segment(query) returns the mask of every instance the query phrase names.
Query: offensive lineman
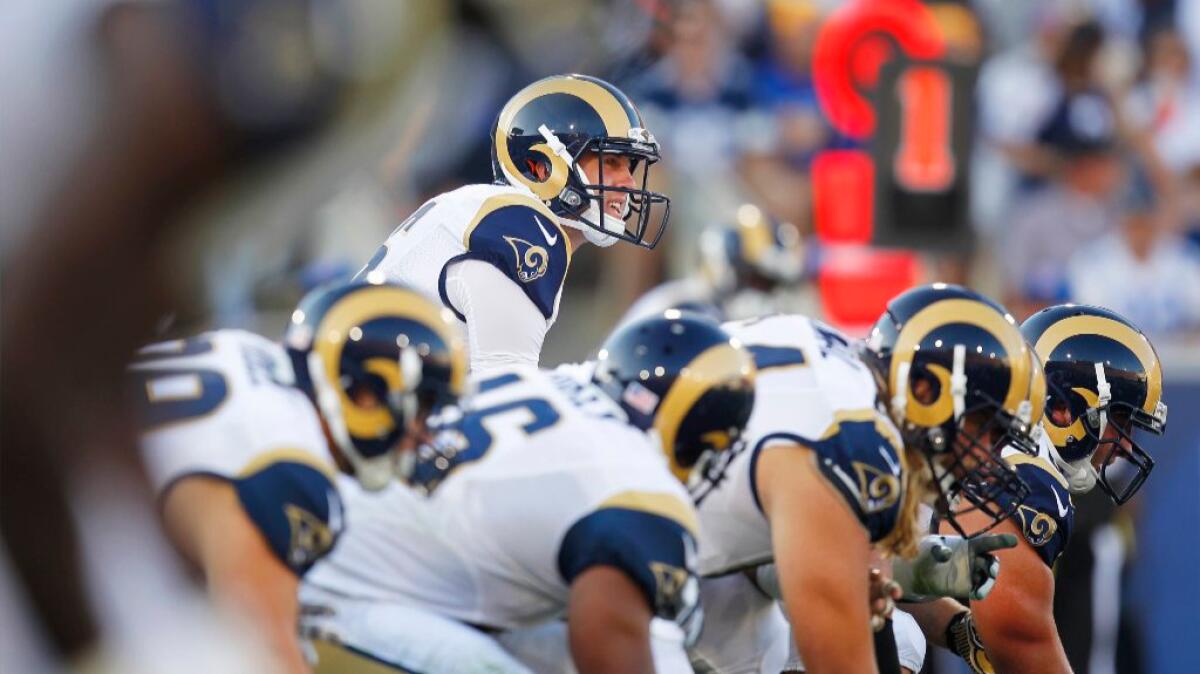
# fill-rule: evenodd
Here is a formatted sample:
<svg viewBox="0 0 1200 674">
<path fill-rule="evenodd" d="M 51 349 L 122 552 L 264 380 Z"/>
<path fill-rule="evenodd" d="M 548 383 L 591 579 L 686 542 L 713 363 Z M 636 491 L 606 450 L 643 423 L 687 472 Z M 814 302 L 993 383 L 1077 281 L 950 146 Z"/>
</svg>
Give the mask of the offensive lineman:
<svg viewBox="0 0 1200 674">
<path fill-rule="evenodd" d="M 243 330 L 217 330 L 189 339 L 152 345 L 141 350 L 129 372 L 143 414 L 142 454 L 159 499 L 166 530 L 180 551 L 203 571 L 214 598 L 252 620 L 285 672 L 308 672 L 295 631 L 299 577 L 332 548 L 344 525 L 343 503 L 333 483 L 335 468 L 354 475 L 366 489 L 381 489 L 393 478 L 396 446 L 424 434 L 425 416 L 458 399 L 466 373 L 465 354 L 455 326 L 444 310 L 413 291 L 398 286 L 355 283 L 314 290 L 295 310 L 282 346 Z"/>
<path fill-rule="evenodd" d="M 701 622 L 695 566 L 696 516 L 680 477 L 707 451 L 723 449 L 738 436 L 752 409 L 754 368 L 749 355 L 711 320 L 677 315 L 635 323 L 615 333 L 601 352 L 593 382 L 525 367 L 509 368 L 474 378 L 479 388 L 463 418 L 420 457 L 411 474 L 412 484 L 432 494 L 427 502 L 405 488 L 392 488 L 380 500 L 354 499 L 355 529 L 306 579 L 301 597 L 319 650 L 332 654 L 331 664 L 349 663 L 351 656 L 402 671 L 433 673 L 470 671 L 527 672 L 484 633 L 527 627 L 566 616 L 571 657 L 580 674 L 689 670 L 681 642 L 694 635 Z M 674 655 L 651 651 L 651 620 L 655 616 L 675 623 Z"/>
<path fill-rule="evenodd" d="M 659 147 L 630 100 L 612 84 L 584 75 L 561 75 L 539 80 L 519 91 L 501 110 L 492 134 L 492 161 L 496 184 L 469 185 L 430 199 L 396 228 L 358 276 L 392 279 L 439 297 L 465 326 L 472 371 L 512 364 L 537 365 L 545 334 L 554 322 L 573 250 L 586 241 L 605 248 L 621 240 L 648 248 L 654 247 L 667 227 L 669 199 L 646 188 L 650 166 L 659 160 Z M 653 206 L 659 206 L 657 224 L 651 225 Z"/>
<path fill-rule="evenodd" d="M 788 645 L 777 638 L 787 632 L 773 599 L 754 585 L 747 571 L 773 561 L 794 638 L 807 672 L 875 672 L 866 577 L 872 545 L 906 556 L 914 553 L 920 528 L 917 505 L 928 502 L 965 534 L 974 535 L 1006 517 L 1025 494 L 1024 484 L 999 458 L 1002 445 L 1015 442 L 1031 451 L 1030 356 L 1014 321 L 994 303 L 966 289 L 938 284 L 911 290 L 893 299 L 861 350 L 831 328 L 799 316 L 775 316 L 726 326 L 754 355 L 758 370 L 755 411 L 744 435 L 745 445 L 714 480 L 717 486 L 692 491 L 700 512 L 702 595 L 709 621 L 692 655 L 700 671 L 747 672 L 781 667 Z M 962 520 L 974 511 L 987 519 L 977 528 Z"/>
<path fill-rule="evenodd" d="M 986 600 L 971 602 L 969 609 L 947 599 L 913 609 L 931 641 L 955 650 L 977 672 L 1071 672 L 1053 616 L 1055 582 L 1052 567 L 1069 540 L 1075 510 L 1069 493 L 1086 493 L 1098 484 L 1117 505 L 1126 503 L 1141 486 L 1155 464 L 1133 437 L 1136 428 L 1158 434 L 1165 432 L 1167 407 L 1162 400 L 1162 367 L 1153 346 L 1143 333 L 1120 315 L 1098 307 L 1068 304 L 1046 308 L 1026 320 L 1021 329 L 1026 339 L 1033 344 L 1045 371 L 1047 384 L 1040 451 L 1036 457 L 1013 455 L 1006 458 L 1031 487 L 1031 497 L 1018 510 L 1017 517 L 997 529 L 1019 533 L 1023 544 L 999 555 L 1006 570 Z"/>
</svg>

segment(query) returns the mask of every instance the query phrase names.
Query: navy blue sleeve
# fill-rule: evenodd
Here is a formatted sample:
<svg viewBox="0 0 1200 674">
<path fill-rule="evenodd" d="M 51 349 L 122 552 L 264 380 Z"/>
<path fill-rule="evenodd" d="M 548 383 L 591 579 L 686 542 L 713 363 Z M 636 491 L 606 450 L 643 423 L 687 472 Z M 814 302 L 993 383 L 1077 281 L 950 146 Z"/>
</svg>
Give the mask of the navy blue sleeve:
<svg viewBox="0 0 1200 674">
<path fill-rule="evenodd" d="M 1065 548 L 1069 540 L 1074 518 L 1074 507 L 1065 484 L 1055 475 L 1034 460 L 1024 461 L 1033 457 L 1006 457 L 1018 474 L 1030 489 L 1029 495 L 1017 508 L 1013 518 L 1014 523 L 1019 527 L 1024 538 L 1047 566 L 1052 566 Z M 1000 505 L 1009 506 L 1007 502 L 1001 501 Z"/>
<path fill-rule="evenodd" d="M 304 575 L 313 564 L 332 549 L 343 527 L 342 505 L 335 487 L 325 473 L 311 465 L 292 461 L 278 461 L 233 481 L 243 509 L 261 532 L 276 556 L 299 576 Z"/>
<path fill-rule="evenodd" d="M 558 569 L 568 585 L 580 574 L 591 567 L 601 565 L 619 568 L 639 587 L 655 615 L 679 623 L 690 633 L 688 626 L 698 619 L 699 590 L 694 564 L 695 543 L 691 533 L 674 519 L 646 511 L 623 508 L 601 508 L 580 519 L 568 530 L 558 551 Z"/>
<path fill-rule="evenodd" d="M 757 455 L 768 442 L 784 440 L 811 448 L 815 453 L 818 466 L 824 476 L 844 499 L 858 520 L 868 532 L 871 542 L 878 542 L 892 532 L 899 519 L 904 485 L 898 440 L 882 430 L 876 420 L 842 420 L 821 438 L 811 439 L 792 434 L 781 433 L 764 436 L 755 448 L 752 463 L 756 463 Z M 761 511 L 758 495 L 754 492 L 754 498 Z"/>
<path fill-rule="evenodd" d="M 565 233 L 553 219 L 531 206 L 513 204 L 500 207 L 487 213 L 467 235 L 466 253 L 454 260 L 471 259 L 481 260 L 493 265 L 516 283 L 547 319 L 554 315 L 558 297 L 564 282 L 569 264 L 568 244 Z"/>
</svg>

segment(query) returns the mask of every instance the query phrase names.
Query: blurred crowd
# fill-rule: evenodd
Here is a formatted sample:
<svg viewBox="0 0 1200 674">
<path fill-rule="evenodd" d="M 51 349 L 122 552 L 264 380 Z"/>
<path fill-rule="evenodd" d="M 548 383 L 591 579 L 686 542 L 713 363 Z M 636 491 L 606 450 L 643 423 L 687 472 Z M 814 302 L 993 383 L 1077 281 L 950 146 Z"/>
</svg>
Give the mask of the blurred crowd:
<svg viewBox="0 0 1200 674">
<path fill-rule="evenodd" d="M 157 58 L 159 44 L 137 44 L 137 17 L 106 17 L 111 63 L 102 63 L 89 52 L 84 26 L 96 20 L 107 0 L 74 0 L 61 3 L 11 3 L 0 16 L 12 53 L 0 71 L 0 141 L 8 170 L 0 185 L 0 235 L 5 267 L 5 312 L 14 316 L 13 254 L 38 234 L 28 223 L 72 224 L 105 206 L 127 223 L 178 215 L 164 205 L 188 197 L 191 228 L 163 240 L 133 232 L 128 243 L 91 230 L 81 232 L 69 257 L 29 258 L 26 280 L 38 265 L 71 265 L 76 278 L 123 278 L 129 287 L 176 286 L 172 313 L 158 323 L 159 334 L 186 334 L 215 324 L 277 334 L 304 290 L 360 269 L 391 230 L 431 195 L 463 183 L 492 181 L 488 134 L 500 106 L 518 87 L 547 74 L 576 71 L 613 80 L 633 97 L 664 149 L 654 188 L 671 196 L 673 206 L 667 238 L 651 253 L 627 245 L 577 256 L 566 292 L 588 299 L 567 302 L 544 350 L 544 364 L 579 358 L 648 288 L 696 269 L 702 230 L 731 222 L 740 205 L 751 201 L 776 220 L 790 223 L 816 249 L 812 162 L 821 151 L 862 146 L 833 128 L 811 74 L 814 46 L 826 19 L 846 3 L 839 0 L 357 0 L 345 2 L 337 27 L 356 40 L 325 34 L 314 50 L 337 53 L 341 83 L 359 94 L 304 144 L 261 159 L 217 194 L 205 192 L 218 169 L 245 169 L 243 140 L 263 118 L 231 120 L 173 89 L 161 70 L 188 67 Z M 927 252 L 927 280 L 961 281 L 1002 299 L 1021 319 L 1043 306 L 1068 300 L 1104 305 L 1128 317 L 1159 343 L 1200 337 L 1200 35 L 1200 0 L 964 0 L 927 3 L 954 60 L 971 68 L 976 79 L 968 210 L 974 245 L 958 253 Z M 43 341 L 40 364 L 126 319 L 116 298 L 80 291 L 77 306 L 94 310 L 90 320 L 35 297 L 19 308 L 41 317 L 57 311 L 58 342 Z M 24 374 L 47 396 L 61 394 L 51 384 L 72 381 L 83 395 L 113 373 L 81 371 L 64 357 L 57 372 L 7 370 L 8 382 Z M 108 433 L 99 414 L 6 401 L 6 409 L 73 421 L 93 439 Z M 160 94 L 175 105 L 120 124 L 122 96 Z M 292 58 L 263 66 L 271 81 L 316 87 Z M 140 187 L 154 193 L 120 211 L 88 198 L 90 191 L 127 197 Z M 96 158 L 69 181 L 64 167 L 86 150 Z M 228 82 L 204 82 L 218 102 L 238 97 Z M 102 79 L 104 66 L 126 66 L 130 81 Z M 84 453 L 93 450 L 73 437 L 46 440 Z M 171 248 L 154 274 L 138 266 L 162 251 Z M 235 44 L 210 49 L 217 72 L 221 54 L 239 54 Z M 110 169 L 133 154 L 143 161 L 122 174 Z M 85 140 L 95 131 L 121 153 Z M 298 45 L 272 45 L 294 58 Z M 145 584 L 133 568 L 128 587 Z M 35 521 L 26 534 L 44 536 Z"/>
<path fill-rule="evenodd" d="M 252 241 L 204 266 L 199 316 L 224 324 L 268 323 L 306 287 L 359 268 L 386 234 L 427 197 L 458 183 L 491 181 L 487 135 L 499 104 L 525 82 L 553 72 L 578 71 L 609 78 L 631 94 L 665 150 L 656 185 L 673 199 L 668 239 L 654 252 L 614 250 L 578 258 L 567 292 L 600 297 L 577 322 L 568 314 L 548 341 L 547 361 L 581 357 L 578 335 L 604 330 L 647 288 L 696 268 L 701 230 L 730 222 L 739 204 L 753 202 L 777 220 L 794 223 L 808 240 L 814 231 L 811 161 L 821 151 L 862 145 L 835 130 L 820 102 L 812 75 L 813 48 L 825 19 L 845 3 L 834 0 L 633 0 L 544 4 L 536 1 L 461 0 L 412 10 L 421 29 L 411 45 L 415 58 L 383 118 L 341 129 L 333 147 L 281 172 L 293 177 L 212 215 L 225 226 L 213 247 L 229 251 L 223 240 Z M 949 47 L 947 57 L 972 68 L 977 78 L 968 192 L 972 250 L 928 257 L 928 276 L 968 283 L 1001 297 L 1020 318 L 1045 305 L 1066 300 L 1102 304 L 1125 314 L 1155 337 L 1186 336 L 1200 330 L 1200 205 L 1193 186 L 1200 182 L 1200 88 L 1191 57 L 1200 47 L 1200 6 L 1167 0 L 978 1 L 927 3 Z"/>
</svg>

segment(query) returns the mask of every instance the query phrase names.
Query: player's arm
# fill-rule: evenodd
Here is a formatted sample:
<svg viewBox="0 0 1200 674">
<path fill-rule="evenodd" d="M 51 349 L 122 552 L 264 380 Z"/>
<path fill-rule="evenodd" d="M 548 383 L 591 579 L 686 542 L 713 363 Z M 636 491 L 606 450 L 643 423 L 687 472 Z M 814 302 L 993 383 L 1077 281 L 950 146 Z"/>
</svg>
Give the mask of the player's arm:
<svg viewBox="0 0 1200 674">
<path fill-rule="evenodd" d="M 654 672 L 650 641 L 650 624 L 652 613 L 640 590 L 622 570 L 608 566 L 594 566 L 581 574 L 571 586 L 568 610 L 569 645 L 576 667 L 581 674 L 617 673 L 628 672 L 633 674 Z"/>
<path fill-rule="evenodd" d="M 438 283 L 443 302 L 466 323 L 472 370 L 515 364 L 536 365 L 544 336 L 556 311 L 570 261 L 570 245 L 555 216 L 535 198 L 502 193 L 488 199 L 478 209 L 464 235 L 464 253 L 447 261 Z"/>
<path fill-rule="evenodd" d="M 674 622 L 684 630 L 685 644 L 697 637 L 700 617 L 698 581 L 693 566 L 695 544 L 692 532 L 696 530 L 695 512 L 685 498 L 673 494 L 629 491 L 618 494 L 575 522 L 563 537 L 558 554 L 558 570 L 569 585 L 568 628 L 571 653 L 580 674 L 654 672 L 654 657 L 651 645 L 651 620 L 656 617 Z"/>
<path fill-rule="evenodd" d="M 1014 533 L 1021 539 L 1017 547 L 996 552 L 1002 570 L 986 600 L 970 602 L 973 620 L 995 671 L 1000 674 L 1035 671 L 1050 674 L 1071 672 L 1053 617 L 1054 579 L 1051 570 L 1017 528 L 1013 520 L 1009 519 L 996 526 L 995 533 Z M 967 529 L 986 525 L 986 516 L 976 512 L 964 517 Z"/>
<path fill-rule="evenodd" d="M 759 498 L 771 527 L 772 543 L 780 584 L 793 634 L 809 674 L 829 672 L 877 672 L 873 653 L 867 575 L 871 550 L 868 535 L 848 505 L 819 472 L 812 450 L 798 445 L 778 445 L 762 450 L 755 471 Z"/>
<path fill-rule="evenodd" d="M 516 283 L 492 264 L 476 260 L 466 260 L 453 265 L 447 273 L 445 287 L 449 302 L 466 321 L 467 352 L 470 356 L 470 369 L 475 372 L 511 365 L 537 365 L 547 327 L 545 315 Z"/>
<path fill-rule="evenodd" d="M 216 601 L 249 619 L 277 659 L 282 670 L 293 674 L 309 672 L 296 636 L 298 578 L 274 554 L 261 534 L 245 513 L 233 485 L 224 481 L 202 477 L 184 478 L 172 487 L 164 500 L 164 519 L 168 533 L 182 552 L 203 570 L 210 592 Z"/>
</svg>

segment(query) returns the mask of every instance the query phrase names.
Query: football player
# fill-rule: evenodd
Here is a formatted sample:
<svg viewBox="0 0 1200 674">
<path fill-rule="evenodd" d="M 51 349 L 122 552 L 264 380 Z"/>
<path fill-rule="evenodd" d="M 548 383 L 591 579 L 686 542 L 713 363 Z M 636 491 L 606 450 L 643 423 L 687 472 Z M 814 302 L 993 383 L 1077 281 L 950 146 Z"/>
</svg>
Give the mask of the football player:
<svg viewBox="0 0 1200 674">
<path fill-rule="evenodd" d="M 688 670 L 682 642 L 695 636 L 702 622 L 695 569 L 697 517 L 680 478 L 706 453 L 725 449 L 739 434 L 752 410 L 754 367 L 750 357 L 714 321 L 676 314 L 633 324 L 615 333 L 602 349 L 591 381 L 525 367 L 508 368 L 473 378 L 478 389 L 462 419 L 421 452 L 411 472 L 411 484 L 431 494 L 427 502 L 404 488 L 392 488 L 379 499 L 353 498 L 354 528 L 335 552 L 306 578 L 301 597 L 318 652 L 326 654 L 317 671 L 338 671 L 354 658 L 367 658 L 400 671 L 443 672 L 479 671 L 528 672 L 485 633 L 530 627 L 565 616 L 571 659 L 581 674 Z M 651 623 L 654 616 L 673 623 L 674 653 L 652 652 Z"/>
<path fill-rule="evenodd" d="M 1167 406 L 1162 400 L 1162 366 L 1152 345 L 1145 335 L 1122 316 L 1102 308 L 1078 305 L 1058 305 L 1033 314 L 1021 327 L 1024 336 L 1034 346 L 1045 371 L 1045 411 L 1040 451 L 1035 457 L 1013 454 L 1006 458 L 1030 485 L 1031 497 L 1017 509 L 1017 517 L 997 528 L 1021 535 L 1021 546 L 998 554 L 1006 569 L 985 601 L 971 601 L 969 610 L 951 601 L 914 609 L 931 641 L 950 647 L 967 661 L 976 672 L 1071 672 L 1053 616 L 1055 581 L 1051 568 L 1070 540 L 1074 509 L 1069 493 L 1084 493 L 1099 485 L 1118 505 L 1127 502 L 1146 480 L 1155 463 L 1133 437 L 1138 429 L 1161 435 L 1166 428 Z"/>
<path fill-rule="evenodd" d="M 755 410 L 745 432 L 743 449 L 693 493 L 700 513 L 702 594 L 709 618 L 694 655 L 699 666 L 722 672 L 758 671 L 779 666 L 788 649 L 776 638 L 781 620 L 773 597 L 753 586 L 754 568 L 773 561 L 796 645 L 807 672 L 877 672 L 871 630 L 868 573 L 873 546 L 905 556 L 914 554 L 922 528 L 917 507 L 926 502 L 965 536 L 978 534 L 1007 517 L 1024 496 L 1026 486 L 1000 458 L 1001 447 L 1012 442 L 1031 451 L 1030 355 L 1013 318 L 993 302 L 964 288 L 939 284 L 913 289 L 892 300 L 863 345 L 856 346 L 834 329 L 801 316 L 781 315 L 726 325 L 727 329 L 752 352 L 758 369 Z"/>
<path fill-rule="evenodd" d="M 626 95 L 607 82 L 580 74 L 544 78 L 520 90 L 501 110 L 492 134 L 492 158 L 496 184 L 466 186 L 430 199 L 397 227 L 358 276 L 396 280 L 438 296 L 465 325 L 472 371 L 509 364 L 536 365 L 546 333 L 556 319 L 560 297 L 573 250 L 587 241 L 604 248 L 621 240 L 652 249 L 668 224 L 669 199 L 646 188 L 650 166 L 659 160 L 659 145 Z"/>
<path fill-rule="evenodd" d="M 686 310 L 713 316 L 721 320 L 737 320 L 774 313 L 790 313 L 797 309 L 796 289 L 806 279 L 806 250 L 798 229 L 793 224 L 776 222 L 754 204 L 743 204 L 737 210 L 732 222 L 707 229 L 700 238 L 701 263 L 698 273 L 688 277 L 663 283 L 639 298 L 621 320 L 621 324 L 660 313 L 668 309 Z"/>
<path fill-rule="evenodd" d="M 412 290 L 397 286 L 354 283 L 315 290 L 295 309 L 282 345 L 240 330 L 220 330 L 143 348 L 130 370 L 134 395 L 142 408 L 144 461 L 160 500 L 166 530 L 183 555 L 202 570 L 215 599 L 253 620 L 287 672 L 308 672 L 296 634 L 298 579 L 335 544 L 345 522 L 342 502 L 332 480 L 337 470 L 354 475 L 366 489 L 382 489 L 393 477 L 398 443 L 412 444 L 424 432 L 425 418 L 458 398 L 466 373 L 466 357 L 455 323 L 445 310 Z"/>
</svg>

